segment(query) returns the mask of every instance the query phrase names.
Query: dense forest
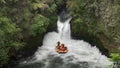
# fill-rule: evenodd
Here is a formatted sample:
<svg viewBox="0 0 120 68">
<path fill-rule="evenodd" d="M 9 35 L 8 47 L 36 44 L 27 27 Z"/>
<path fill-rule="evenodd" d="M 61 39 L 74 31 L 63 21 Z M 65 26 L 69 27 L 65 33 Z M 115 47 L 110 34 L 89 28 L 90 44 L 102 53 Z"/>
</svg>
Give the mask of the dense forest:
<svg viewBox="0 0 120 68">
<path fill-rule="evenodd" d="M 72 17 L 71 25 L 72 37 L 78 39 L 82 39 L 88 42 L 101 48 L 101 52 L 103 47 L 104 48 L 108 50 L 108 53 L 113 61 L 119 62 L 120 65 L 120 0 L 0 0 L 0 67 L 2 67 L 5 65 L 9 65 L 13 60 L 16 61 L 22 58 L 24 58 L 33 55 L 37 48 L 37 47 L 42 45 L 42 41 L 45 34 L 48 32 L 57 30 L 56 24 L 59 13 L 65 9 L 66 9 L 71 12 L 70 13 Z"/>
</svg>

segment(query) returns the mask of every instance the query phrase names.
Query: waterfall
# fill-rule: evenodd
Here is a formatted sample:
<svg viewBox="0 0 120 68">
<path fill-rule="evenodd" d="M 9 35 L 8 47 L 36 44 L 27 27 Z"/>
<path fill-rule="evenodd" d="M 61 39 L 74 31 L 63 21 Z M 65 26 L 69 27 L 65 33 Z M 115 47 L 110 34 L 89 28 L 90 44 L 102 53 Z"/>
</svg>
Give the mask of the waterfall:
<svg viewBox="0 0 120 68">
<path fill-rule="evenodd" d="M 64 22 L 62 22 L 58 19 L 61 19 L 58 17 L 57 25 L 58 27 L 58 32 L 61 38 L 62 40 L 62 38 L 66 39 L 70 39 L 71 37 L 71 36 L 70 23 L 69 23 L 72 18 L 70 18 Z"/>
<path fill-rule="evenodd" d="M 71 19 L 72 18 L 67 19 L 65 22 L 61 22 L 58 17 L 57 25 L 58 27 L 58 32 L 51 32 L 46 34 L 43 40 L 43 45 L 40 47 L 38 49 L 35 53 L 33 59 L 29 61 L 24 62 L 24 66 L 21 66 L 21 68 L 29 68 L 29 67 L 36 68 L 104 68 L 108 67 L 114 63 L 110 61 L 109 62 L 108 58 L 100 53 L 99 48 L 98 50 L 95 46 L 93 47 L 88 43 L 82 40 L 75 40 L 71 38 L 70 23 L 69 23 Z M 68 47 L 69 52 L 65 54 L 59 54 L 55 51 L 55 47 L 56 47 L 58 41 L 61 41 L 59 42 L 66 44 L 64 45 Z M 26 67 L 25 66 L 26 64 Z M 27 66 L 28 64 L 28 67 Z"/>
</svg>

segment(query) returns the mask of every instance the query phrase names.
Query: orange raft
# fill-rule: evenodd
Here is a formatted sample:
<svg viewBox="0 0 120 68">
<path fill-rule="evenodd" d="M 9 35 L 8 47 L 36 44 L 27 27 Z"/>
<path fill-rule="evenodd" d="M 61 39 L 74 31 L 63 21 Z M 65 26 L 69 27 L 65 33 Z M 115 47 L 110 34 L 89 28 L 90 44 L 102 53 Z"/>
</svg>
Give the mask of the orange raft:
<svg viewBox="0 0 120 68">
<path fill-rule="evenodd" d="M 56 52 L 60 54 L 64 54 L 68 52 L 67 47 L 65 49 L 61 49 L 56 47 Z"/>
<path fill-rule="evenodd" d="M 68 52 L 68 50 L 64 50 L 66 51 L 57 51 L 57 53 L 62 54 L 64 54 Z"/>
</svg>

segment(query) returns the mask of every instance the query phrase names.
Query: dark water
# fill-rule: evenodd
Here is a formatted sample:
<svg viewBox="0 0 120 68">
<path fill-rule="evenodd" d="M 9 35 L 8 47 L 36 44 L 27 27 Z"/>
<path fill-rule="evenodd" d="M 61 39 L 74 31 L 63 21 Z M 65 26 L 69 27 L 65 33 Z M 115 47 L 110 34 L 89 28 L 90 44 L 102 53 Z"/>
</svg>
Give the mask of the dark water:
<svg viewBox="0 0 120 68">
<path fill-rule="evenodd" d="M 49 65 L 47 67 L 44 62 L 35 62 L 35 63 L 30 63 L 30 64 L 21 64 L 21 65 L 16 66 L 15 68 L 89 68 L 89 66 L 87 62 L 79 62 L 79 63 L 75 64 L 74 63 L 69 63 L 69 62 L 67 63 L 67 62 L 65 64 L 61 58 L 57 57 L 56 58 L 52 59 L 49 60 L 49 61 L 45 60 L 45 62 L 49 62 Z M 46 67 L 45 66 L 46 66 Z"/>
</svg>

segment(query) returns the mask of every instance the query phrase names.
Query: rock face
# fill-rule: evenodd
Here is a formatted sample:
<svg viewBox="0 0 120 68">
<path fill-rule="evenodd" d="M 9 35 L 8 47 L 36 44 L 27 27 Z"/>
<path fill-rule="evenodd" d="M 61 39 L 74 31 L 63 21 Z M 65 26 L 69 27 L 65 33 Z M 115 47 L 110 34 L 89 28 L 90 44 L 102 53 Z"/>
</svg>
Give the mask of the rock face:
<svg viewBox="0 0 120 68">
<path fill-rule="evenodd" d="M 69 11 L 65 10 L 64 10 L 60 13 L 59 17 L 61 22 L 64 22 L 71 17 Z"/>
</svg>

